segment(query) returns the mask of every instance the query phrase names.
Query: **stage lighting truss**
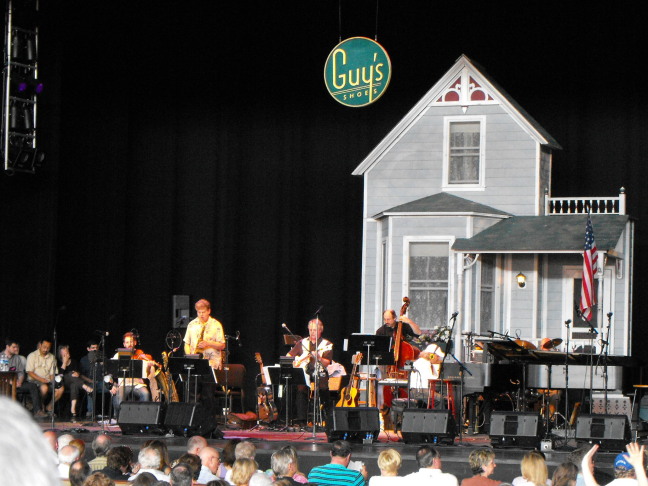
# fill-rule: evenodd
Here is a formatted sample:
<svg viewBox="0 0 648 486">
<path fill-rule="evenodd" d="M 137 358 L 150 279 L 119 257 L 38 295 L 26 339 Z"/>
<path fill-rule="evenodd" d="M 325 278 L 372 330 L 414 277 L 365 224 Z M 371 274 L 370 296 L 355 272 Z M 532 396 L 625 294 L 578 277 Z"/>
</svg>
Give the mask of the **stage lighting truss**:
<svg viewBox="0 0 648 486">
<path fill-rule="evenodd" d="M 8 0 L 6 13 L 3 80 L 2 141 L 2 156 L 5 170 L 11 173 L 16 172 L 34 173 L 44 162 L 45 154 L 37 148 L 37 112 L 38 98 L 43 90 L 43 85 L 38 76 L 38 27 L 37 22 L 38 2 L 34 0 L 22 0 L 18 2 Z"/>
</svg>

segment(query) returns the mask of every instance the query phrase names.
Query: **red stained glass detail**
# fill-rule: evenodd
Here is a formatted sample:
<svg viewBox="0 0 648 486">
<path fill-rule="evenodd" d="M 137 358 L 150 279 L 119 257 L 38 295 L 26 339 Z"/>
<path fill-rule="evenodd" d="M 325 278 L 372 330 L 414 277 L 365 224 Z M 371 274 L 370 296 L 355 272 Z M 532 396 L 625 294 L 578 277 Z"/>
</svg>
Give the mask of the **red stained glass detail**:
<svg viewBox="0 0 648 486">
<path fill-rule="evenodd" d="M 473 91 L 473 93 L 471 95 L 471 101 L 484 101 L 486 98 L 486 96 L 484 92 L 482 91 Z"/>
<path fill-rule="evenodd" d="M 459 101 L 459 97 L 458 93 L 454 92 L 448 92 L 444 97 L 444 101 L 449 102 L 455 102 Z"/>
</svg>

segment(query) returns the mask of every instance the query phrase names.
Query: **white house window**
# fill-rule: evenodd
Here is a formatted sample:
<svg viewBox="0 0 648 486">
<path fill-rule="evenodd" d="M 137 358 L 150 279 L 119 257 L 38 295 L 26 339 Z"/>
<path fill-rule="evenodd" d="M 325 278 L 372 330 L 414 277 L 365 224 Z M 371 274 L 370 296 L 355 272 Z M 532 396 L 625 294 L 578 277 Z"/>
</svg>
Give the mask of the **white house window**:
<svg viewBox="0 0 648 486">
<path fill-rule="evenodd" d="M 428 328 L 446 324 L 448 313 L 449 263 L 449 246 L 447 242 L 410 242 L 409 247 L 409 296 L 411 301 L 409 315 L 422 327 Z"/>
<path fill-rule="evenodd" d="M 484 184 L 484 121 L 481 116 L 479 119 L 446 119 L 446 129 L 444 175 L 444 188 L 455 190 L 482 188 Z"/>
<path fill-rule="evenodd" d="M 479 310 L 480 316 L 480 328 L 483 330 L 493 329 L 495 298 L 495 255 L 483 254 L 481 257 L 480 272 L 481 276 L 480 281 L 480 306 Z"/>
</svg>

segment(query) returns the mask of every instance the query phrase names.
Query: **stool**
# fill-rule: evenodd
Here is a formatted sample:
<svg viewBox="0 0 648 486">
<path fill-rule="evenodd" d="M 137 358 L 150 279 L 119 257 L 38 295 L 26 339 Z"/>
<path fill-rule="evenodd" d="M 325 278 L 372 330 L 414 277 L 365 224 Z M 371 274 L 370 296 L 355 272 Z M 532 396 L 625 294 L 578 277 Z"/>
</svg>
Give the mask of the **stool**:
<svg viewBox="0 0 648 486">
<path fill-rule="evenodd" d="M 435 397 L 437 385 L 441 386 L 440 387 L 441 400 L 447 400 L 448 408 L 452 413 L 456 420 L 456 416 L 454 390 L 452 380 L 448 380 L 428 379 L 428 395 L 429 393 L 427 409 L 435 409 Z M 443 389 L 444 385 L 446 389 L 444 394 Z"/>
</svg>

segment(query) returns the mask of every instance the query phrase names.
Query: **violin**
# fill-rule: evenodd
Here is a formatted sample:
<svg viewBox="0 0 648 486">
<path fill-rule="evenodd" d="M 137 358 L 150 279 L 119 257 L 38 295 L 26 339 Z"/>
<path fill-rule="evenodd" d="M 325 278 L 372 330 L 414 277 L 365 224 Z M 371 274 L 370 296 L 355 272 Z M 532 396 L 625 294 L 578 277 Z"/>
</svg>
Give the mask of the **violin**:
<svg viewBox="0 0 648 486">
<path fill-rule="evenodd" d="M 146 353 L 142 350 L 141 349 L 137 349 L 133 351 L 132 359 L 147 361 L 148 361 L 153 363 L 160 368 L 162 368 L 162 366 L 157 362 L 153 359 L 152 355 Z"/>
</svg>

